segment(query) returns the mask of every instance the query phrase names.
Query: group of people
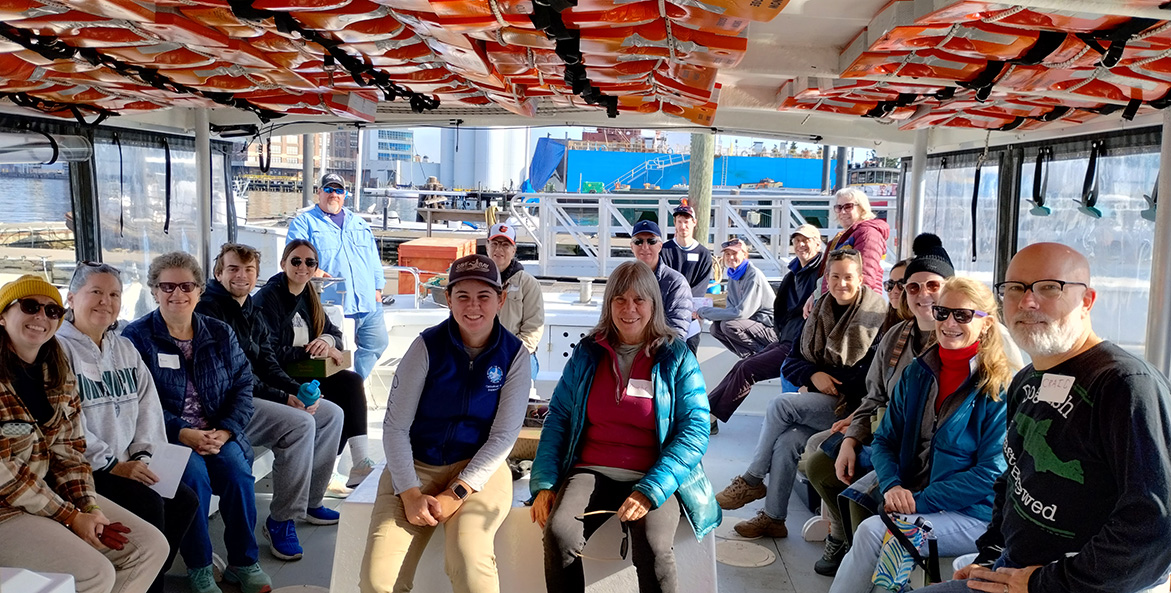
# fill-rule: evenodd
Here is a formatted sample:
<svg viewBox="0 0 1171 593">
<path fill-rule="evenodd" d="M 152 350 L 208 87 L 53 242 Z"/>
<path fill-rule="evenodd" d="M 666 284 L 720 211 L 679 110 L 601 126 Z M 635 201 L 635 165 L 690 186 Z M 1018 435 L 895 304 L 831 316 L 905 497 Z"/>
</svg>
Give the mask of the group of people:
<svg viewBox="0 0 1171 593">
<path fill-rule="evenodd" d="M 543 529 L 544 575 L 548 591 L 585 591 L 585 542 L 613 515 L 622 524 L 641 592 L 680 591 L 673 545 L 681 523 L 700 541 L 722 521 L 722 513 L 764 498 L 764 510 L 733 528 L 743 536 L 785 537 L 789 494 L 800 469 L 827 504 L 832 526 L 816 571 L 834 577 L 831 592 L 896 590 L 906 585 L 888 571 L 891 519 L 929 526 L 940 556 L 978 553 L 976 562 L 929 591 L 1113 591 L 1137 593 L 1166 582 L 1171 566 L 1171 451 L 1171 389 L 1165 376 L 1093 332 L 1089 317 L 1097 297 L 1085 257 L 1067 246 L 1043 242 L 1020 250 L 995 288 L 958 275 L 938 236 L 915 237 L 912 258 L 896 263 L 884 282 L 880 264 L 889 230 L 859 190 L 836 193 L 833 208 L 843 231 L 827 242 L 808 224 L 790 236 L 795 259 L 775 292 L 751 261 L 747 242 L 735 238 L 720 245 L 729 285 L 726 307 L 695 306 L 711 278 L 711 254 L 693 237 L 695 212 L 685 204 L 673 211 L 676 235 L 668 242 L 656 223 L 642 220 L 631 230 L 632 261 L 620 264 L 607 281 L 599 323 L 575 346 L 554 389 L 530 475 L 531 519 Z M 350 483 L 367 475 L 364 378 L 380 355 L 381 281 L 369 279 L 368 225 L 341 206 L 345 182 L 326 175 L 316 208 L 298 217 L 276 274 L 254 295 L 261 256 L 247 245 L 224 244 L 207 283 L 194 257 L 173 252 L 154 259 L 146 281 L 160 307 L 117 332 L 122 286 L 119 271 L 105 264 L 80 264 L 63 303 L 58 289 L 31 275 L 0 288 L 0 539 L 23 543 L 0 548 L 0 563 L 74 575 L 80 592 L 156 591 L 176 552 L 185 558 L 193 592 L 215 593 L 207 519 L 210 494 L 220 495 L 229 567 L 223 576 L 251 593 L 272 588 L 258 562 L 252 445 L 270 447 L 276 455 L 273 501 L 264 531 L 277 558 L 301 558 L 294 522 L 336 523 L 339 515 L 322 504 L 338 455 L 349 445 L 355 460 Z M 456 592 L 500 591 L 493 541 L 513 503 L 508 457 L 522 427 L 544 321 L 539 285 L 516 261 L 516 233 L 506 221 L 489 230 L 486 255 L 469 255 L 453 262 L 445 289 L 451 315 L 413 340 L 395 371 L 382 426 L 385 457 L 359 577 L 363 593 L 408 591 L 427 542 L 438 526 L 445 528 L 445 568 Z M 719 421 L 727 422 L 757 381 L 781 377 L 787 392 L 770 402 L 749 467 L 717 495 L 701 463 Z M 354 367 L 320 381 L 320 399 L 304 399 L 307 385 L 286 373 L 289 365 L 311 357 L 342 360 L 342 335 L 323 309 L 310 279 L 321 272 L 348 278 L 346 302 L 360 338 Z M 694 352 L 701 318 L 740 361 L 709 394 Z M 159 497 L 149 460 L 167 443 L 191 450 L 175 496 Z"/>
</svg>

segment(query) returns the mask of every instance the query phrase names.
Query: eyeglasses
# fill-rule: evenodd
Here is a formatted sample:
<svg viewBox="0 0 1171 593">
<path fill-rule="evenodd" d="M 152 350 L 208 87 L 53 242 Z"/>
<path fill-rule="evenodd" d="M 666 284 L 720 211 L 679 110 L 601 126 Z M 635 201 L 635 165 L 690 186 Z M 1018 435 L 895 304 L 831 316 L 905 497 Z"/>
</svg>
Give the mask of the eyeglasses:
<svg viewBox="0 0 1171 593">
<path fill-rule="evenodd" d="M 905 280 L 899 279 L 901 280 L 887 280 L 883 283 L 883 287 L 886 292 L 891 292 L 897 287 L 903 289 L 906 284 Z"/>
<path fill-rule="evenodd" d="M 623 538 L 620 544 L 619 555 L 622 560 L 626 560 L 629 549 L 629 525 L 625 522 L 619 522 L 623 533 Z M 575 516 L 575 519 L 584 522 L 587 517 L 596 515 L 617 514 L 617 510 L 598 510 L 588 512 Z M 580 553 L 578 557 L 589 558 L 595 560 L 607 560 L 602 558 L 591 558 Z"/>
<path fill-rule="evenodd" d="M 937 322 L 945 322 L 949 316 L 953 317 L 957 323 L 965 325 L 971 322 L 974 317 L 981 318 L 988 316 L 988 313 L 980 310 L 961 308 L 950 308 L 937 305 L 932 307 L 932 311 L 934 318 Z"/>
<path fill-rule="evenodd" d="M 43 309 L 47 318 L 54 320 L 60 319 L 65 314 L 65 308 L 53 303 L 47 304 L 43 304 L 32 298 L 16 299 L 8 305 L 19 304 L 21 311 L 28 315 L 35 315 Z"/>
<path fill-rule="evenodd" d="M 660 239 L 656 237 L 651 237 L 643 239 L 633 239 L 631 243 L 635 246 L 640 246 L 644 244 L 644 243 L 652 246 L 658 244 L 660 241 Z"/>
<path fill-rule="evenodd" d="M 1008 281 L 995 284 L 994 289 L 1001 300 L 1020 300 L 1026 292 L 1031 290 L 1039 300 L 1055 300 L 1061 297 L 1066 285 L 1076 285 L 1089 288 L 1087 284 L 1082 282 L 1070 282 L 1052 279 L 1043 279 L 1028 284 L 1015 281 Z"/>
<path fill-rule="evenodd" d="M 198 284 L 194 282 L 182 282 L 178 283 L 172 282 L 159 282 L 156 287 L 163 292 L 169 294 L 173 293 L 177 289 L 181 290 L 184 293 L 190 293 L 194 291 L 198 288 Z"/>
<path fill-rule="evenodd" d="M 313 269 L 317 267 L 318 263 L 316 259 L 309 258 L 303 259 L 299 257 L 293 257 L 289 259 L 290 266 L 295 267 L 300 267 L 303 263 L 307 268 Z"/>
<path fill-rule="evenodd" d="M 847 212 L 853 211 L 855 207 L 855 203 L 847 203 L 843 204 L 837 204 L 833 206 L 834 213 Z"/>
<path fill-rule="evenodd" d="M 506 239 L 495 239 L 488 242 L 488 246 L 500 249 L 503 249 L 514 246 L 514 243 Z"/>
<path fill-rule="evenodd" d="M 346 193 L 346 189 L 343 188 L 327 186 L 327 187 L 322 188 L 322 192 L 340 195 L 344 196 Z"/>
<path fill-rule="evenodd" d="M 925 291 L 929 293 L 938 293 L 942 287 L 942 283 L 937 280 L 930 280 L 921 283 L 917 282 L 905 282 L 904 288 L 907 293 L 912 296 L 918 295 L 921 291 Z"/>
</svg>

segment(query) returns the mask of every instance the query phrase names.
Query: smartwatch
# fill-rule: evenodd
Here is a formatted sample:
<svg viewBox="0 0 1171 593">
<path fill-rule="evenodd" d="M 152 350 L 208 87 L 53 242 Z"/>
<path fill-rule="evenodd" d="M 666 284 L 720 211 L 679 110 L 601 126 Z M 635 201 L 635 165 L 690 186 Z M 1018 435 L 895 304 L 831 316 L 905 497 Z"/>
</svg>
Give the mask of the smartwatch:
<svg viewBox="0 0 1171 593">
<path fill-rule="evenodd" d="M 453 492 L 458 499 L 463 500 L 469 496 L 470 492 L 466 487 L 462 484 L 457 483 L 451 488 Z"/>
</svg>

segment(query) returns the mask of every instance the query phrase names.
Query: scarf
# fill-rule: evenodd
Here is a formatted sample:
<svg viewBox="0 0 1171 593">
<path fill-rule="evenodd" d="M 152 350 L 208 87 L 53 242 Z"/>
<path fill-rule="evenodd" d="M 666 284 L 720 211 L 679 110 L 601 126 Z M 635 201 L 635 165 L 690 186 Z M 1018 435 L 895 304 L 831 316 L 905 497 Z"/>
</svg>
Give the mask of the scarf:
<svg viewBox="0 0 1171 593">
<path fill-rule="evenodd" d="M 509 279 L 524 269 L 523 265 L 515 258 L 513 258 L 507 267 L 500 271 L 501 283 L 502 285 L 507 284 Z"/>
<path fill-rule="evenodd" d="M 835 301 L 831 295 L 827 295 L 818 301 L 801 334 L 801 353 L 805 359 L 818 365 L 842 367 L 852 367 L 864 358 L 867 352 L 878 337 L 887 313 L 888 304 L 882 296 L 863 285 L 854 301 L 836 320 L 832 309 Z"/>
<path fill-rule="evenodd" d="M 747 269 L 748 261 L 746 258 L 739 266 L 732 268 L 727 268 L 726 272 L 730 279 L 738 281 L 743 277 Z"/>
</svg>

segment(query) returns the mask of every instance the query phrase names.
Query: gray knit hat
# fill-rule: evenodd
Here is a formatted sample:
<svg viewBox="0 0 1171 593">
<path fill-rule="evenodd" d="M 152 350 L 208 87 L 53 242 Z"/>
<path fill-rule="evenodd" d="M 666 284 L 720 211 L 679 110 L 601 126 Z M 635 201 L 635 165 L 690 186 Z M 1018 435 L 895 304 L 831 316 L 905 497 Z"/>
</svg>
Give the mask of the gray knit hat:
<svg viewBox="0 0 1171 593">
<path fill-rule="evenodd" d="M 941 240 L 936 234 L 924 233 L 917 236 L 913 242 L 912 249 L 914 256 L 906 268 L 904 277 L 908 278 L 916 272 L 931 272 L 946 278 L 954 276 L 955 272 L 954 267 L 947 252 L 944 248 Z"/>
</svg>

